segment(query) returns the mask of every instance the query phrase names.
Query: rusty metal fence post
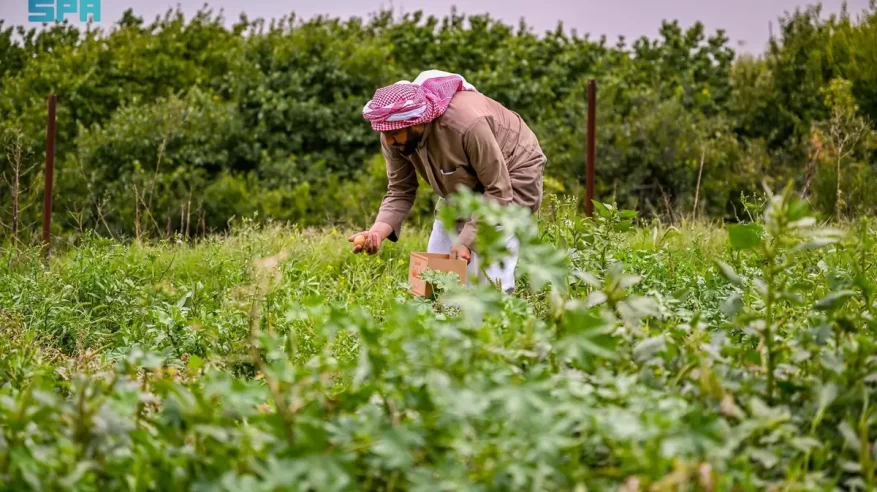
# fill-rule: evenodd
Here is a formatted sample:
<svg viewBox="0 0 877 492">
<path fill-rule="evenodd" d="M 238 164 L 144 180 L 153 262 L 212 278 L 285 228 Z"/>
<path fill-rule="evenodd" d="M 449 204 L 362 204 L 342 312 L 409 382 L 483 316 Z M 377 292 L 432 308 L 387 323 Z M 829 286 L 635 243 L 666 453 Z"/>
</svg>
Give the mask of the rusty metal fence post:
<svg viewBox="0 0 877 492">
<path fill-rule="evenodd" d="M 588 217 L 593 217 L 593 209 L 595 170 L 595 150 L 596 128 L 596 94 L 597 88 L 595 80 L 591 79 L 588 83 L 588 109 L 587 132 L 586 181 L 586 213 Z"/>
<path fill-rule="evenodd" d="M 45 258 L 48 258 L 51 246 L 51 227 L 53 196 L 54 172 L 55 138 L 56 102 L 56 96 L 53 94 L 48 97 L 48 114 L 46 138 L 46 156 L 45 179 L 45 188 L 43 214 L 43 226 L 42 235 Z"/>
</svg>

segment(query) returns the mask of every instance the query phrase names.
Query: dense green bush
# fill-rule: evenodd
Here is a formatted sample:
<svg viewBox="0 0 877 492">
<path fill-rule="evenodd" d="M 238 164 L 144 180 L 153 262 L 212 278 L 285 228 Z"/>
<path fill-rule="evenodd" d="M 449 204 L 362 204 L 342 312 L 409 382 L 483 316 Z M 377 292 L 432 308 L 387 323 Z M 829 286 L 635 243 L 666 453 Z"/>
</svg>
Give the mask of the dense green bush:
<svg viewBox="0 0 877 492">
<path fill-rule="evenodd" d="M 696 212 L 714 217 L 734 220 L 742 207 L 741 196 L 757 192 L 765 178 L 770 185 L 792 179 L 825 215 L 835 214 L 838 175 L 814 148 L 814 134 L 829 131 L 833 113 L 824 93 L 833 81 L 848 81 L 851 114 L 872 129 L 877 115 L 877 69 L 874 62 L 877 9 L 871 7 L 855 23 L 848 14 L 825 18 L 815 6 L 781 19 L 779 35 L 762 56 L 736 58 L 722 30 L 709 37 L 700 23 L 684 29 L 675 22 L 664 22 L 657 38 L 611 44 L 558 29 L 538 35 L 525 25 L 509 26 L 487 16 L 464 17 L 454 12 L 443 18 L 382 12 L 368 19 L 286 18 L 268 22 L 243 18 L 230 27 L 208 9 L 187 20 L 175 10 L 149 24 L 129 12 L 109 28 L 84 32 L 63 23 L 41 31 L 0 27 L 0 129 L 3 135 L 20 133 L 29 155 L 26 164 L 41 163 L 47 93 L 58 94 L 58 229 L 131 236 L 138 232 L 150 236 L 224 228 L 230 217 L 253 214 L 308 223 L 331 221 L 365 223 L 374 215 L 372 195 L 385 186 L 370 167 L 378 148 L 377 138 L 359 112 L 376 88 L 433 67 L 462 73 L 482 91 L 520 113 L 536 131 L 549 159 L 549 187 L 571 193 L 582 186 L 586 81 L 594 77 L 600 85 L 598 193 L 627 207 L 671 219 Z M 841 165 L 842 216 L 872 212 L 874 146 L 863 143 Z M 41 182 L 39 170 L 26 165 L 21 188 L 31 197 Z M 30 203 L 20 219 L 26 227 L 38 220 L 38 204 Z M 0 172 L 9 179 L 14 165 L 4 152 L 0 154 Z M 8 234 L 12 211 L 4 201 L 0 221 Z M 366 196 L 342 206 L 338 198 Z M 701 162 L 704 170 L 699 195 L 696 191 Z M 234 197 L 219 198 L 224 189 Z"/>
</svg>

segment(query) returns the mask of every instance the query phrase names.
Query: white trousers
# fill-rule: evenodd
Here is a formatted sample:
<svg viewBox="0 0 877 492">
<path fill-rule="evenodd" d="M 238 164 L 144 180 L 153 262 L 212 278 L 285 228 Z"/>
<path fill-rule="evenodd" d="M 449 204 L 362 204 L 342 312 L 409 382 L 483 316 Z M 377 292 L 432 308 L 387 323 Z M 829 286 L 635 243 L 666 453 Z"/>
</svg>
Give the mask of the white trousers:
<svg viewBox="0 0 877 492">
<path fill-rule="evenodd" d="M 503 291 L 509 293 L 515 288 L 515 270 L 518 257 L 518 251 L 519 243 L 515 237 L 510 237 L 505 244 L 511 253 L 500 261 L 491 265 L 485 270 L 492 283 L 500 282 Z M 439 220 L 435 220 L 427 248 L 427 253 L 450 254 L 453 244 L 451 238 Z M 467 285 L 473 285 L 473 279 L 485 280 L 480 270 L 480 262 L 478 256 L 475 252 L 471 252 L 471 260 L 467 268 Z"/>
</svg>

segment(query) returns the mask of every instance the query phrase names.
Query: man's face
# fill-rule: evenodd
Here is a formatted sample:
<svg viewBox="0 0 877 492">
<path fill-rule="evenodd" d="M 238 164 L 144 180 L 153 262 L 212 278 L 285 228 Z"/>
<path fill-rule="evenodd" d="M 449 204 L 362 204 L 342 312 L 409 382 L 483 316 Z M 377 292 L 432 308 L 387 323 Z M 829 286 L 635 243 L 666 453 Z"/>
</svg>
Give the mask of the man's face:
<svg viewBox="0 0 877 492">
<path fill-rule="evenodd" d="M 424 131 L 424 125 L 421 124 L 401 129 L 382 133 L 385 144 L 395 149 L 405 156 L 413 154 L 416 150 L 423 137 Z"/>
</svg>

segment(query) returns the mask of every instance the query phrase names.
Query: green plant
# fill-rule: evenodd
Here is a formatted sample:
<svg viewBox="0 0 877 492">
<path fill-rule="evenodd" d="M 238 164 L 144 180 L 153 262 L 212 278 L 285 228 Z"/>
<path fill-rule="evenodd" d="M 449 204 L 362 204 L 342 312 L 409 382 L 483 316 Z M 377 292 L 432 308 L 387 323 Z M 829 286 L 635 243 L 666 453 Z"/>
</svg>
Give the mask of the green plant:
<svg viewBox="0 0 877 492">
<path fill-rule="evenodd" d="M 464 16 L 453 11 L 442 17 L 384 11 L 366 20 L 288 17 L 271 22 L 243 18 L 232 24 L 207 7 L 187 18 L 177 9 L 149 22 L 128 11 L 109 29 L 84 31 L 65 23 L 42 30 L 20 26 L 0 28 L 0 133 L 20 131 L 23 154 L 43 155 L 46 94 L 58 95 L 56 235 L 75 242 L 90 230 L 109 237 L 170 238 L 177 234 L 189 238 L 226 230 L 231 219 L 255 216 L 310 225 L 368 223 L 385 185 L 375 134 L 361 116 L 361 108 L 379 86 L 414 77 L 424 64 L 464 74 L 479 90 L 520 114 L 534 130 L 547 157 L 548 191 L 580 190 L 585 151 L 583 135 L 587 81 L 592 78 L 600 83 L 596 195 L 601 201 L 676 225 L 694 209 L 713 219 L 747 220 L 740 196 L 759 193 L 763 177 L 771 188 L 793 178 L 820 214 L 834 214 L 838 188 L 850 218 L 872 212 L 873 144 L 865 137 L 854 152 L 841 159 L 832 159 L 831 128 L 842 128 L 845 135 L 868 134 L 877 115 L 876 74 L 871 61 L 877 14 L 871 5 L 857 18 L 850 12 L 827 18 L 814 6 L 779 19 L 778 36 L 762 56 L 736 56 L 724 32 L 709 33 L 699 22 L 684 30 L 677 22 L 663 22 L 655 38 L 611 43 L 557 29 L 537 36 L 527 25 L 509 26 L 489 16 Z M 40 172 L 23 175 L 21 207 L 0 206 L 0 223 L 38 223 Z M 429 222 L 433 210 L 424 184 L 413 219 Z M 831 166 L 817 164 L 813 130 L 825 133 L 819 158 L 830 158 Z M 0 152 L 0 175 L 12 176 L 14 161 Z M 238 200 L 219 198 L 226 190 Z M 700 162 L 704 162 L 699 196 Z"/>
<path fill-rule="evenodd" d="M 555 217 L 499 208 L 472 195 L 459 195 L 445 218 L 469 214 L 514 232 L 522 240 L 518 290 L 512 297 L 487 286 L 468 288 L 434 274 L 440 294 L 433 300 L 410 297 L 405 286 L 409 250 L 422 249 L 427 234 L 415 230 L 374 257 L 351 255 L 345 233 L 241 221 L 227 234 L 198 241 L 124 244 L 92 235 L 78 248 L 57 254 L 46 269 L 37 250 L 16 251 L 17 262 L 0 264 L 0 472 L 8 489 L 139 490 L 303 490 L 618 489 L 866 489 L 873 485 L 875 425 L 873 403 L 875 265 L 877 236 L 872 220 L 861 220 L 840 231 L 818 228 L 806 205 L 788 189 L 768 199 L 762 218 L 726 229 L 700 224 L 682 224 L 669 236 L 658 226 L 628 228 L 624 214 L 607 206 L 598 220 L 583 219 L 559 209 Z M 503 234 L 480 236 L 484 252 L 503 254 Z"/>
</svg>

